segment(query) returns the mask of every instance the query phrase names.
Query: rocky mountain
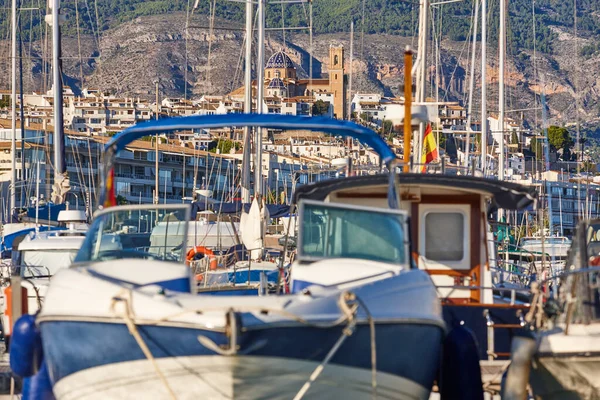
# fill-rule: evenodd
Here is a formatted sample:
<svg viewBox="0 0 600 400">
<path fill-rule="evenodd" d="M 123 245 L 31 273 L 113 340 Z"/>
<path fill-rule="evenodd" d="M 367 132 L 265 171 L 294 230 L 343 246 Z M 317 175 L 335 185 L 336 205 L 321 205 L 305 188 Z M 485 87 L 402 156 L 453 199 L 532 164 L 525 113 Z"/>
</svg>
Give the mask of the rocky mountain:
<svg viewBox="0 0 600 400">
<path fill-rule="evenodd" d="M 210 35 L 207 17 L 194 15 L 188 34 L 186 53 L 185 13 L 168 14 L 140 17 L 103 31 L 99 37 L 93 35 L 67 36 L 63 38 L 63 69 L 66 83 L 75 88 L 98 87 L 132 97 L 153 98 L 155 81 L 159 80 L 162 96 L 182 96 L 187 89 L 188 99 L 204 94 L 226 94 L 243 84 L 243 58 L 244 34 L 239 23 L 217 18 L 214 26 L 240 30 L 216 30 Z M 524 49 L 509 54 L 506 79 L 507 89 L 507 110 L 523 110 L 507 114 L 529 126 L 541 126 L 540 102 L 540 95 L 545 92 L 549 123 L 567 125 L 575 122 L 578 111 L 581 121 L 594 126 L 600 124 L 600 71 L 596 66 L 600 60 L 600 53 L 592 52 L 581 57 L 579 49 L 596 43 L 592 36 L 576 39 L 566 27 L 550 26 L 556 37 L 551 55 Z M 416 38 L 385 34 L 365 34 L 363 39 L 358 31 L 354 39 L 353 91 L 378 92 L 388 95 L 401 95 L 403 76 L 403 53 L 406 46 L 416 44 Z M 445 39 L 440 42 L 439 79 L 439 99 L 464 101 L 468 99 L 470 54 L 466 42 L 456 42 Z M 269 31 L 266 44 L 268 55 L 284 47 L 297 65 L 300 76 L 309 76 L 309 41 L 307 35 L 287 32 L 284 45 L 281 31 Z M 43 59 L 44 54 L 42 40 L 24 46 L 24 91 L 41 91 L 46 89 L 49 69 Z M 349 33 L 330 33 L 314 35 L 313 72 L 314 77 L 327 74 L 328 49 L 331 44 L 342 44 L 349 50 Z M 488 109 L 492 114 L 497 108 L 497 51 L 491 46 L 488 50 Z M 9 89 L 10 60 L 3 57 L 0 61 L 0 89 Z M 479 118 L 479 83 L 474 95 L 475 118 Z M 436 64 L 430 56 L 428 69 L 434 81 Z M 9 53 L 7 41 L 0 41 L 0 50 Z M 476 60 L 475 76 L 478 83 L 480 61 Z M 435 86 L 429 85 L 428 94 L 435 98 Z M 350 52 L 346 51 L 345 61 L 348 66 Z"/>
</svg>

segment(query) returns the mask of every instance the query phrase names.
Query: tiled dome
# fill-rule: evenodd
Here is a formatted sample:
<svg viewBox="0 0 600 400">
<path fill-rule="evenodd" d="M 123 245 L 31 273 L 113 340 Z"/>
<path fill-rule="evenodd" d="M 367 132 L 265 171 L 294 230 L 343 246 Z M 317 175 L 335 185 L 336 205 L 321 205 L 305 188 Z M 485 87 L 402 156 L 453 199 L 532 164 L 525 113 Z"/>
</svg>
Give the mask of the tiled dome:
<svg viewBox="0 0 600 400">
<path fill-rule="evenodd" d="M 277 77 L 273 79 L 269 82 L 268 89 L 285 89 L 285 85 L 282 79 L 281 79 Z"/>
<path fill-rule="evenodd" d="M 265 68 L 294 68 L 294 65 L 292 61 L 283 51 L 279 51 L 271 56 L 267 62 Z"/>
</svg>

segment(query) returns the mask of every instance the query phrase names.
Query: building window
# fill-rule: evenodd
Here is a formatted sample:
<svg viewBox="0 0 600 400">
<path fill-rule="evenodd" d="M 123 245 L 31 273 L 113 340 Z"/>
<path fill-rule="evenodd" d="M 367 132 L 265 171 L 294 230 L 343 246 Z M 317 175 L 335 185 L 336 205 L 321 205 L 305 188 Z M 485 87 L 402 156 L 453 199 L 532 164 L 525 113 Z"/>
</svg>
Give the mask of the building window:
<svg viewBox="0 0 600 400">
<path fill-rule="evenodd" d="M 338 75 L 337 74 L 333 75 L 335 76 L 335 80 L 339 79 L 338 78 Z"/>
<path fill-rule="evenodd" d="M 456 212 L 429 212 L 425 217 L 425 257 L 430 260 L 435 261 L 461 261 L 464 257 L 464 221 L 465 217 L 462 213 Z"/>
<path fill-rule="evenodd" d="M 334 55 L 334 65 L 338 65 L 339 62 L 338 55 Z M 337 76 L 336 74 L 336 78 L 337 80 Z"/>
</svg>

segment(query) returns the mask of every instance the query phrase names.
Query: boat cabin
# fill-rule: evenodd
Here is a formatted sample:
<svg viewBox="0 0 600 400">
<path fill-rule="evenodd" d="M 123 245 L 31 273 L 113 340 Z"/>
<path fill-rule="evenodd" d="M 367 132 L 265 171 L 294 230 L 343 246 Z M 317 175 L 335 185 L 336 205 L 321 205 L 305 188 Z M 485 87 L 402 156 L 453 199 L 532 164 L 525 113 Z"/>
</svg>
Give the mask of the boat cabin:
<svg viewBox="0 0 600 400">
<path fill-rule="evenodd" d="M 490 208 L 496 206 L 507 209 L 519 209 L 533 202 L 535 197 L 535 190 L 514 184 L 472 177 L 422 174 L 401 174 L 396 178 L 401 210 L 405 211 L 410 221 L 410 237 L 412 260 L 414 267 L 427 271 L 436 285 L 444 302 L 454 304 L 477 303 L 493 303 L 491 269 L 494 255 L 493 237 L 487 221 Z M 388 175 L 383 175 L 363 176 L 327 181 L 301 187 L 296 191 L 295 202 L 301 202 L 306 199 L 323 201 L 329 203 L 388 208 Z"/>
<path fill-rule="evenodd" d="M 518 301 L 517 296 L 528 298 L 529 289 L 525 287 L 494 286 L 493 273 L 497 269 L 495 241 L 488 220 L 489 214 L 497 208 L 513 210 L 525 207 L 535 201 L 535 189 L 514 184 L 474 177 L 424 174 L 401 174 L 396 177 L 396 196 L 400 210 L 409 222 L 408 237 L 411 257 L 405 268 L 417 268 L 427 272 L 436 286 L 442 305 L 444 318 L 449 329 L 462 324 L 472 331 L 480 345 L 479 354 L 481 360 L 491 360 L 509 357 L 510 344 L 514 331 L 521 328 L 523 314 L 527 307 Z M 389 199 L 390 188 L 388 175 L 350 177 L 302 186 L 296 190 L 294 201 L 300 208 L 300 226 L 307 224 L 303 219 L 303 202 L 319 202 L 323 204 L 390 210 Z M 292 268 L 293 287 L 297 286 L 295 281 L 315 268 L 315 263 L 302 257 L 301 251 L 304 239 L 301 228 L 298 243 L 298 260 Z M 346 271 L 347 261 L 331 261 L 328 268 L 349 279 L 357 279 L 359 275 L 355 268 L 349 277 Z M 362 279 L 372 275 L 375 268 L 364 268 Z M 381 239 L 374 234 L 367 237 L 367 243 L 374 243 Z M 328 275 L 328 270 L 322 267 L 321 274 Z M 359 230 L 355 230 L 355 235 L 366 235 Z M 312 270 L 311 277 L 319 276 Z M 321 283 L 312 279 L 313 284 Z"/>
</svg>

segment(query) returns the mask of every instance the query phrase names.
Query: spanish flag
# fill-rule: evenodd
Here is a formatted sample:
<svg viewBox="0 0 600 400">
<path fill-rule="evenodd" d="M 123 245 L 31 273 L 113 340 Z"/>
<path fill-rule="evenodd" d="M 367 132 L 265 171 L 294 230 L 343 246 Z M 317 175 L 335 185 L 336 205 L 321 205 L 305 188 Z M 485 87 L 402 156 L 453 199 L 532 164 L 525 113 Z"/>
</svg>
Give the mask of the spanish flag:
<svg viewBox="0 0 600 400">
<path fill-rule="evenodd" d="M 112 168 L 109 173 L 106 182 L 106 199 L 105 197 L 104 207 L 109 207 L 116 206 L 117 204 L 115 193 L 114 178 L 114 168 Z"/>
<path fill-rule="evenodd" d="M 425 172 L 427 164 L 437 159 L 439 156 L 437 147 L 430 123 L 428 123 L 424 134 L 423 141 L 423 151 L 421 160 L 422 168 L 422 172 Z"/>
</svg>

